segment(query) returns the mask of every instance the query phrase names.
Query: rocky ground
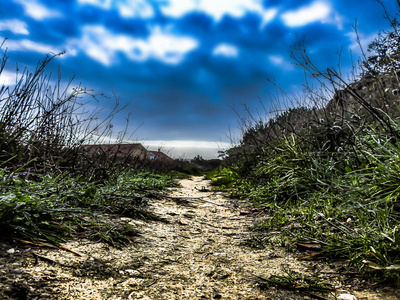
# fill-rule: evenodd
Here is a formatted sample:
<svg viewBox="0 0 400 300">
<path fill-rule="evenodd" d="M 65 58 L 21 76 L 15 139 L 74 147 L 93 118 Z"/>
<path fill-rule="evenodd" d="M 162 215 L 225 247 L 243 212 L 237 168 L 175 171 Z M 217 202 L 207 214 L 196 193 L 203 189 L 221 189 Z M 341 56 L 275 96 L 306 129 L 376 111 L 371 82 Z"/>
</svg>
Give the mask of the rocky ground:
<svg viewBox="0 0 400 300">
<path fill-rule="evenodd" d="M 271 299 L 400 299 L 400 292 L 389 286 L 379 286 L 359 276 L 339 273 L 340 262 L 310 261 L 301 260 L 305 253 L 289 252 L 282 248 L 274 246 L 260 247 L 249 228 L 261 214 L 239 206 L 237 201 L 228 199 L 221 194 L 210 191 L 209 182 L 200 177 L 194 177 L 189 180 L 181 180 L 182 187 L 171 190 L 169 195 L 160 200 L 151 200 L 148 208 L 162 219 L 157 221 L 148 221 L 105 215 L 96 220 L 110 224 L 130 224 L 136 227 L 139 233 L 128 246 L 117 249 L 106 244 L 77 237 L 64 245 L 75 252 L 22 244 L 16 241 L 4 241 L 0 243 L 0 299 Z M 288 277 L 291 272 L 313 276 L 319 280 L 331 283 L 335 290 L 324 294 L 309 290 L 288 289 L 281 285 L 272 284 L 268 279 L 272 275 L 284 275 Z"/>
</svg>

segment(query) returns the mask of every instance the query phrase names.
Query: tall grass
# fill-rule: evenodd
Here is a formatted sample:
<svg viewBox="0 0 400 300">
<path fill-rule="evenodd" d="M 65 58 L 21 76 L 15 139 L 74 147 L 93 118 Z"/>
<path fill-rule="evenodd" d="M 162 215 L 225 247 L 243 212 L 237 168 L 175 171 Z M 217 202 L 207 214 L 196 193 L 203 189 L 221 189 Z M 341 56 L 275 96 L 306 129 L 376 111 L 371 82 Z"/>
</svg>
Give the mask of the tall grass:
<svg viewBox="0 0 400 300">
<path fill-rule="evenodd" d="M 49 55 L 39 62 L 34 71 L 24 70 L 21 74 L 16 73 L 16 81 L 14 85 L 2 86 L 0 90 L 0 162 L 11 170 L 33 170 L 38 173 L 45 174 L 51 172 L 59 175 L 65 171 L 78 173 L 82 175 L 95 173 L 103 168 L 100 163 L 105 161 L 104 157 L 95 161 L 89 159 L 85 156 L 81 146 L 86 143 L 103 142 L 110 139 L 114 133 L 112 131 L 112 119 L 125 107 L 120 107 L 118 97 L 113 100 L 109 100 L 109 108 L 97 108 L 93 105 L 100 96 L 105 100 L 105 96 L 98 94 L 81 86 L 72 87 L 73 77 L 64 84 L 60 70 L 55 80 L 50 73 L 46 73 L 46 68 L 61 54 Z M 7 50 L 3 50 L 0 78 L 7 62 Z M 120 134 L 119 141 L 123 140 L 123 135 Z M 94 107 L 90 111 L 87 107 Z M 109 163 L 106 167 L 111 167 Z"/>
<path fill-rule="evenodd" d="M 140 158 L 115 152 L 95 153 L 85 150 L 84 145 L 107 143 L 117 135 L 116 144 L 121 143 L 127 131 L 116 133 L 112 131 L 112 120 L 123 110 L 116 95 L 114 101 L 81 86 L 72 87 L 73 77 L 65 85 L 60 71 L 55 79 L 45 70 L 63 53 L 47 56 L 39 62 L 33 72 L 26 69 L 21 73 L 16 72 L 15 85 L 1 86 L 0 91 L 0 231 L 3 236 L 61 243 L 70 235 L 75 235 L 81 231 L 88 232 L 90 237 L 115 245 L 129 241 L 129 235 L 136 233 L 132 228 L 104 228 L 105 224 L 96 221 L 96 216 L 106 212 L 127 216 L 157 219 L 145 209 L 145 197 L 151 195 L 150 190 L 157 190 L 176 185 L 170 176 L 154 174 L 155 163 L 151 165 Z M 0 80 L 7 63 L 7 51 L 3 43 L 0 73 Z M 108 101 L 107 108 L 96 108 L 99 97 Z M 142 172 L 151 167 L 151 172 Z M 94 223 L 86 224 L 89 218 Z"/>
<path fill-rule="evenodd" d="M 387 55 L 386 59 L 368 60 L 361 62 L 360 76 L 352 82 L 345 81 L 339 69 L 320 70 L 312 61 L 301 41 L 293 47 L 292 57 L 297 65 L 303 68 L 308 76 L 319 84 L 318 88 L 306 84 L 305 95 L 292 97 L 284 93 L 276 83 L 277 93 L 270 99 L 275 101 L 276 113 L 266 121 L 254 117 L 242 118 L 243 136 L 239 146 L 229 150 L 225 169 L 213 174 L 215 185 L 221 185 L 234 196 L 250 200 L 268 215 L 254 227 L 265 232 L 265 240 L 293 248 L 305 243 L 316 244 L 322 250 L 319 255 L 334 258 L 346 258 L 348 267 L 375 276 L 379 280 L 393 280 L 400 285 L 400 207 L 399 203 L 400 191 L 400 129 L 398 68 L 382 68 L 382 62 L 398 59 L 398 50 L 378 54 Z M 394 38 L 398 40 L 399 24 L 388 16 L 394 31 L 386 34 L 388 39 L 380 37 L 377 42 Z M 376 67 L 376 72 L 365 72 L 365 66 Z M 276 240 L 276 231 L 281 233 L 280 239 Z"/>
</svg>

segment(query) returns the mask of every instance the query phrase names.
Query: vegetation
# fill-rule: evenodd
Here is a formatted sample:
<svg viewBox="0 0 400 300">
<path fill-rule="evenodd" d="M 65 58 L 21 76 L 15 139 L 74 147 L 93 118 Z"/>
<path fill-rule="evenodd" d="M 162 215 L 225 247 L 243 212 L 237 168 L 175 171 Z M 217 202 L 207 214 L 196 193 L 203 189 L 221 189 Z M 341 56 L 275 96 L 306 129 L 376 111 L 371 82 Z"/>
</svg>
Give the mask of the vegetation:
<svg viewBox="0 0 400 300">
<path fill-rule="evenodd" d="M 69 176 L 53 177 L 27 173 L 11 173 L 1 170 L 0 175 L 1 180 L 0 213 L 0 229 L 3 235 L 49 242 L 59 245 L 67 237 L 82 231 L 87 231 L 88 237 L 101 239 L 114 245 L 116 237 L 111 237 L 118 232 L 117 239 L 120 243 L 125 240 L 124 236 L 133 233 L 134 228 L 117 228 L 107 229 L 110 225 L 101 221 L 102 214 L 106 213 L 146 219 L 157 219 L 157 217 L 146 210 L 147 199 L 157 190 L 177 185 L 170 176 L 145 172 L 139 173 L 123 173 L 115 180 L 102 183 L 96 182 L 89 182 L 87 179 Z"/>
<path fill-rule="evenodd" d="M 314 65 L 302 43 L 298 43 L 293 49 L 292 56 L 296 64 L 302 67 L 319 85 L 318 90 L 306 86 L 304 98 L 291 98 L 278 88 L 278 94 L 282 95 L 281 102 L 294 104 L 284 112 L 275 115 L 266 122 L 253 117 L 243 118 L 243 136 L 240 145 L 228 151 L 229 157 L 225 161 L 225 166 L 210 175 L 214 185 L 228 191 L 233 196 L 252 201 L 266 216 L 253 228 L 265 233 L 263 241 L 314 252 L 309 258 L 325 256 L 334 259 L 346 259 L 346 267 L 374 277 L 379 281 L 393 281 L 400 285 L 400 140 L 398 45 L 399 24 L 395 19 L 385 14 L 393 28 L 391 32 L 382 32 L 369 48 L 371 55 L 360 63 L 360 78 L 350 83 L 344 80 L 339 70 L 332 68 L 322 72 Z"/>
<path fill-rule="evenodd" d="M 79 234 L 117 246 L 126 243 L 136 232 L 132 226 L 115 227 L 101 220 L 104 213 L 151 219 L 158 218 L 146 210 L 147 197 L 155 197 L 154 191 L 177 185 L 171 176 L 160 172 L 156 165 L 134 157 L 117 153 L 90 153 L 81 146 L 88 144 L 105 143 L 117 135 L 117 143 L 122 142 L 126 132 L 112 133 L 112 120 L 121 110 L 117 96 L 106 114 L 104 109 L 86 110 L 90 101 L 105 96 L 96 94 L 80 86 L 70 89 L 72 78 L 63 90 L 60 73 L 54 83 L 50 74 L 45 73 L 46 68 L 59 54 L 46 57 L 32 73 L 26 70 L 16 78 L 16 85 L 0 87 L 0 231 L 2 236 L 39 242 L 45 241 L 58 245 L 71 235 Z M 6 65 L 8 52 L 4 50 L 0 72 L 0 76 Z"/>
</svg>

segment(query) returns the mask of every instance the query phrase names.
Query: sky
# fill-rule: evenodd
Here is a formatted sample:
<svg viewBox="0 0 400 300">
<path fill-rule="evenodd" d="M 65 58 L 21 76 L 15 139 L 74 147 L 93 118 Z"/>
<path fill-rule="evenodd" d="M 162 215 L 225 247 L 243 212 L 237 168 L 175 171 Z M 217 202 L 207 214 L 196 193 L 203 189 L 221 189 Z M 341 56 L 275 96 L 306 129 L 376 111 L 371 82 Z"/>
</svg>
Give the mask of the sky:
<svg viewBox="0 0 400 300">
<path fill-rule="evenodd" d="M 49 72 L 56 72 L 59 67 L 65 81 L 75 75 L 74 83 L 108 96 L 119 95 L 121 106 L 126 106 L 114 121 L 115 131 L 124 128 L 126 116 L 130 115 L 128 137 L 132 133 L 131 140 L 140 141 L 152 150 L 162 149 L 173 157 L 192 157 L 198 154 L 206 158 L 217 157 L 217 151 L 225 149 L 240 139 L 240 117 L 246 115 L 244 104 L 252 111 L 258 109 L 261 101 L 267 109 L 273 106 L 267 92 L 273 89 L 268 80 L 273 80 L 288 93 L 300 93 L 305 82 L 304 71 L 292 64 L 291 49 L 298 38 L 303 39 L 313 61 L 322 69 L 337 65 L 339 51 L 343 49 L 342 67 L 350 69 L 350 50 L 355 61 L 360 54 L 353 27 L 356 19 L 361 43 L 366 46 L 374 39 L 380 30 L 388 28 L 388 23 L 383 16 L 384 11 L 376 0 L 139 0 L 0 0 L 0 41 L 7 38 L 1 51 L 7 50 L 8 62 L 0 77 L 0 85 L 15 82 L 16 63 L 33 71 L 39 61 L 51 53 L 66 52 L 50 63 Z M 396 0 L 383 0 L 389 13 L 395 13 L 397 8 Z M 109 105 L 106 98 L 95 103 L 100 107 Z"/>
</svg>

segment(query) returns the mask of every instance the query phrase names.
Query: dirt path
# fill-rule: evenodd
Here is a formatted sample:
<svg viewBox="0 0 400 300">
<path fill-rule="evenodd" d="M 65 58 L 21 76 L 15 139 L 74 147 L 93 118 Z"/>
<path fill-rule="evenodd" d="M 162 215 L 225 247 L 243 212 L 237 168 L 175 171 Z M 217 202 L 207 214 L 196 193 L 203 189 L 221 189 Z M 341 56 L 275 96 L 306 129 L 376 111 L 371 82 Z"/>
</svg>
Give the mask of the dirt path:
<svg viewBox="0 0 400 300">
<path fill-rule="evenodd" d="M 170 197 L 160 200 L 151 200 L 150 207 L 155 213 L 167 221 L 140 221 L 132 219 L 103 216 L 104 220 L 110 223 L 123 223 L 135 225 L 141 233 L 134 242 L 121 250 L 103 244 L 81 239 L 70 242 L 66 246 L 82 254 L 81 258 L 69 252 L 51 249 L 36 249 L 30 250 L 20 247 L 12 255 L 5 251 L 13 245 L 1 244 L 0 251 L 0 263 L 4 264 L 0 271 L 0 293 L 8 296 L 12 289 L 15 296 L 4 299 L 258 299 L 313 299 L 311 294 L 303 294 L 297 291 L 289 291 L 271 286 L 265 288 L 257 276 L 267 277 L 271 274 L 280 274 L 283 267 L 305 273 L 319 269 L 320 274 L 330 274 L 334 272 L 328 265 L 321 263 L 298 261 L 295 256 L 278 247 L 255 249 L 245 245 L 250 235 L 249 226 L 253 221 L 252 215 L 241 213 L 241 209 L 221 194 L 209 191 L 208 181 L 204 181 L 201 177 L 193 177 L 192 180 L 181 180 L 182 187 L 171 191 Z M 398 299 L 393 290 L 363 291 L 352 282 L 351 286 L 339 283 L 337 295 L 344 294 L 354 294 L 359 299 Z M 334 299 L 334 294 L 325 294 L 322 299 Z M 47 262 L 37 255 L 50 259 Z M 36 258 L 31 254 L 33 250 L 36 254 Z"/>
</svg>

